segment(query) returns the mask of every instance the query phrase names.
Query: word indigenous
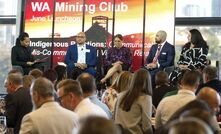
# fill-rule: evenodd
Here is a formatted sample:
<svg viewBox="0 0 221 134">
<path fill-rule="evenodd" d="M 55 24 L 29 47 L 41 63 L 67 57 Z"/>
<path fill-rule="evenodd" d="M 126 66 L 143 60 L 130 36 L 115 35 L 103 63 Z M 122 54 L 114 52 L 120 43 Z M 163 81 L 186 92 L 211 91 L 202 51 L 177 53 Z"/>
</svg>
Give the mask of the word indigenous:
<svg viewBox="0 0 221 134">
<path fill-rule="evenodd" d="M 85 6 L 81 4 L 79 4 L 79 2 L 74 3 L 64 2 L 56 2 L 55 9 L 56 12 L 82 12 L 85 7 L 85 12 L 88 12 L 89 14 L 93 14 L 97 11 L 96 9 L 96 5 L 94 4 L 88 4 L 90 5 L 85 4 Z M 49 12 L 53 10 L 51 9 L 53 6 L 50 7 L 48 3 L 49 2 L 32 2 L 31 5 L 32 11 L 35 12 L 44 12 L 46 11 Z M 101 2 L 98 6 L 99 10 L 98 11 L 104 12 L 109 11 L 113 11 L 114 6 L 113 5 L 111 2 Z M 128 5 L 123 2 L 118 3 L 120 4 L 115 4 L 115 11 L 118 12 L 127 12 L 128 10 Z"/>
</svg>

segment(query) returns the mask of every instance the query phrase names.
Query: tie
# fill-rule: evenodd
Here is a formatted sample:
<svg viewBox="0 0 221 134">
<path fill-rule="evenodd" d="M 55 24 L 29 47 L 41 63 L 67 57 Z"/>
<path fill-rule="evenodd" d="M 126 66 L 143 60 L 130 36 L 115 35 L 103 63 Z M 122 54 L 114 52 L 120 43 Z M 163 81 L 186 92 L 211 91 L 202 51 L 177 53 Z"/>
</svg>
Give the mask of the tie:
<svg viewBox="0 0 221 134">
<path fill-rule="evenodd" d="M 161 47 L 163 45 L 158 45 L 158 48 L 155 56 L 152 62 L 152 63 L 156 64 L 157 61 L 160 53 Z"/>
</svg>

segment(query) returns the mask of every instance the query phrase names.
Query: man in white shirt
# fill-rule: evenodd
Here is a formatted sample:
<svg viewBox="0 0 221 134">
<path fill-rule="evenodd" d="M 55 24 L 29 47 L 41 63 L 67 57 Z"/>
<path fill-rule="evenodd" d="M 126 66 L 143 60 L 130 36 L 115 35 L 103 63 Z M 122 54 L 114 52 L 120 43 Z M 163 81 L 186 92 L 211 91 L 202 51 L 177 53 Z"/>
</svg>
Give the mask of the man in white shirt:
<svg viewBox="0 0 221 134">
<path fill-rule="evenodd" d="M 181 83 L 181 89 L 179 89 L 178 94 L 164 98 L 159 104 L 156 111 L 156 122 L 155 127 L 158 128 L 164 125 L 169 119 L 178 109 L 182 107 L 189 102 L 195 99 L 196 98 L 195 93 L 196 90 L 199 84 L 200 76 L 199 78 L 199 73 L 195 71 L 188 71 L 190 72 L 186 72 L 183 77 Z"/>
<path fill-rule="evenodd" d="M 107 118 L 109 118 L 108 117 L 104 110 L 98 106 L 91 102 L 89 98 L 84 98 L 82 90 L 80 85 L 78 81 L 73 80 L 69 79 L 65 79 L 67 80 L 61 80 L 63 81 L 59 82 L 57 87 L 58 89 L 58 94 L 61 104 L 63 107 L 75 112 L 79 117 L 80 120 L 88 116 L 92 115 L 101 116 Z"/>
<path fill-rule="evenodd" d="M 81 74 L 82 72 L 86 72 L 94 76 L 96 75 L 96 72 L 94 68 L 96 66 L 97 62 L 97 53 L 96 48 L 85 43 L 86 39 L 86 36 L 84 32 L 79 32 L 76 37 L 76 44 L 72 45 L 71 45 L 68 47 L 64 62 L 67 64 L 67 68 L 68 76 L 69 78 L 76 79 L 80 73 Z"/>
</svg>

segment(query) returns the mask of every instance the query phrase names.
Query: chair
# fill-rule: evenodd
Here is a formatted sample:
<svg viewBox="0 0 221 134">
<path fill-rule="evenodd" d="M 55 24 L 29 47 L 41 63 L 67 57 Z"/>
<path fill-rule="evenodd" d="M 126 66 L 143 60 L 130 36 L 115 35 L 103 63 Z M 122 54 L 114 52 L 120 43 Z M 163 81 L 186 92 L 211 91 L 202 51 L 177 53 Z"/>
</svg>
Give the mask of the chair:
<svg viewBox="0 0 221 134">
<path fill-rule="evenodd" d="M 171 66 L 164 68 L 164 70 L 169 76 L 170 74 L 175 68 L 175 66 Z"/>
</svg>

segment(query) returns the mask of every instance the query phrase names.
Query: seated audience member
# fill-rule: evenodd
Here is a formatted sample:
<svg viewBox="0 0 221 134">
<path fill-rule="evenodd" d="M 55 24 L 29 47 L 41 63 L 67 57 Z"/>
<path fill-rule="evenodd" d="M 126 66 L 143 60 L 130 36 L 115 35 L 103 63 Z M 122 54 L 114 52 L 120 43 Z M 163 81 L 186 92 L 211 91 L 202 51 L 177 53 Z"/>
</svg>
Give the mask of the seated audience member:
<svg viewBox="0 0 221 134">
<path fill-rule="evenodd" d="M 34 69 L 30 71 L 29 74 L 30 75 L 34 77 L 36 79 L 43 76 L 43 72 L 41 70 L 37 69 Z"/>
<path fill-rule="evenodd" d="M 27 75 L 31 69 L 36 68 L 41 68 L 41 65 L 38 63 L 37 63 L 32 54 L 32 51 L 30 45 L 29 47 L 30 41 L 30 39 L 28 33 L 22 32 L 16 40 L 16 45 L 12 47 L 11 56 L 12 67 L 13 66 L 21 66 L 23 70 L 25 76 L 26 75 Z"/>
<path fill-rule="evenodd" d="M 214 134 L 219 134 L 220 129 L 216 120 L 214 120 L 214 116 L 211 114 L 212 113 L 204 110 L 198 109 L 190 109 L 192 110 L 188 110 L 184 112 L 180 115 L 180 118 L 184 118 L 193 117 L 197 118 L 203 121 L 210 127 Z M 214 124 L 214 123 L 216 123 L 215 127 Z"/>
<path fill-rule="evenodd" d="M 103 83 L 107 80 L 113 76 L 117 73 L 120 73 L 122 70 L 127 71 L 128 71 L 131 65 L 131 56 L 130 49 L 126 47 L 124 47 L 122 43 L 123 43 L 123 36 L 120 34 L 118 34 L 114 36 L 114 47 L 110 48 L 107 53 L 107 57 L 105 61 L 105 68 L 109 69 L 108 70 L 108 71 L 104 78 L 101 79 L 101 83 Z"/>
<path fill-rule="evenodd" d="M 57 79 L 55 83 L 55 89 L 57 92 L 57 88 L 56 88 L 58 83 L 62 80 L 66 79 L 67 77 L 67 71 L 65 66 L 61 65 L 57 65 L 54 69 L 56 71 L 57 75 Z"/>
<path fill-rule="evenodd" d="M 155 82 L 154 78 L 156 73 L 161 70 L 162 70 L 167 67 L 174 65 L 175 50 L 173 45 L 172 45 L 166 41 L 167 35 L 168 34 L 164 31 L 161 30 L 157 32 L 155 39 L 156 44 L 152 45 L 151 49 L 150 47 L 149 55 L 148 55 L 146 60 L 147 64 L 146 63 L 145 68 L 149 70 L 151 75 L 151 78 L 153 83 Z"/>
<path fill-rule="evenodd" d="M 130 81 L 131 81 L 132 73 L 131 73 L 128 71 L 122 71 L 119 75 L 115 80 L 113 85 L 105 90 L 105 92 L 104 92 L 101 100 L 107 105 L 112 112 L 114 112 L 115 102 L 116 104 L 118 94 L 121 92 L 128 90 Z"/>
<path fill-rule="evenodd" d="M 170 91 L 166 93 L 163 97 L 164 98 L 170 96 L 175 95 L 179 92 L 178 91 L 181 87 L 181 81 L 183 77 L 183 76 L 185 73 L 186 72 L 190 70 L 183 70 L 179 76 L 178 77 L 178 78 L 171 82 L 169 83 L 172 85 L 176 88 L 176 90 Z"/>
<path fill-rule="evenodd" d="M 55 101 L 59 102 L 59 99 L 56 92 L 55 87 L 55 83 L 57 79 L 57 75 L 56 71 L 52 70 L 54 69 L 51 69 L 47 70 L 44 72 L 42 77 L 44 77 L 51 81 L 53 83 L 54 87 L 54 97 Z"/>
<path fill-rule="evenodd" d="M 34 77 L 30 75 L 24 75 L 23 78 L 23 88 L 28 89 L 29 90 L 33 81 L 34 81 Z"/>
<path fill-rule="evenodd" d="M 219 93 L 215 90 L 211 88 L 207 87 L 205 87 L 201 89 L 197 96 L 197 98 L 205 101 L 209 106 L 211 108 L 214 115 L 214 116 L 217 115 L 220 109 L 219 106 L 220 108 L 221 101 Z"/>
<path fill-rule="evenodd" d="M 32 104 L 31 97 L 29 91 L 23 87 L 23 82 L 21 73 L 12 73 L 8 75 L 5 82 L 5 87 L 8 93 L 5 98 L 5 112 L 7 127 L 9 128 L 13 128 L 14 130 L 14 134 L 18 134 L 19 132 L 21 123 L 23 116 L 32 111 Z"/>
<path fill-rule="evenodd" d="M 52 69 L 50 69 L 46 70 L 43 74 L 43 78 L 44 77 L 48 79 L 49 79 L 54 85 L 57 79 L 57 75 L 56 71 Z"/>
<path fill-rule="evenodd" d="M 96 48 L 85 43 L 86 39 L 86 36 L 84 32 L 79 32 L 76 37 L 76 41 L 77 43 L 69 46 L 65 57 L 65 64 L 67 64 L 67 70 L 68 78 L 76 79 L 80 73 L 81 74 L 82 72 L 86 72 L 94 76 L 95 78 L 96 74 L 95 67 L 96 67 L 97 61 L 97 53 Z"/>
<path fill-rule="evenodd" d="M 221 93 L 221 82 L 218 78 L 218 72 L 216 67 L 210 66 L 208 66 L 204 68 L 203 71 L 203 78 L 204 84 L 202 84 L 199 86 L 197 91 L 196 94 L 204 87 L 210 87 L 214 89 L 219 93 Z"/>
<path fill-rule="evenodd" d="M 83 120 L 78 134 L 121 134 L 119 133 L 118 132 L 117 127 L 115 125 L 112 121 L 113 120 L 109 120 L 105 118 L 97 116 L 90 116 L 88 117 Z"/>
<path fill-rule="evenodd" d="M 112 118 L 112 114 L 110 110 L 107 106 L 107 105 L 103 103 L 97 98 L 96 91 L 96 85 L 95 80 L 93 76 L 87 73 L 82 73 L 82 74 L 78 76 L 77 80 L 80 84 L 83 92 L 84 98 L 89 98 L 91 102 L 97 105 L 103 109 L 105 111 L 109 118 L 110 119 Z"/>
<path fill-rule="evenodd" d="M 219 131 L 219 128 L 218 123 L 214 117 L 214 114 L 212 110 L 207 103 L 203 100 L 199 99 L 195 99 L 184 106 L 175 112 L 171 117 L 167 123 L 167 124 L 174 120 L 178 119 L 182 117 L 188 117 L 190 116 L 199 118 L 207 123 L 212 129 L 215 132 Z"/>
<path fill-rule="evenodd" d="M 193 99 L 195 100 L 191 101 L 176 111 L 170 118 L 167 123 L 172 121 L 175 120 L 179 119 L 181 114 L 185 112 L 186 111 L 188 111 L 194 109 L 198 109 L 202 111 L 206 111 L 211 113 L 212 115 L 212 111 L 208 104 L 203 100 L 199 99 Z"/>
<path fill-rule="evenodd" d="M 214 132 L 215 133 L 219 132 L 219 126 L 215 115 L 219 112 L 220 100 L 221 102 L 219 94 L 213 89 L 208 87 L 203 87 L 205 88 L 201 89 L 197 97 L 197 99 L 192 101 L 180 109 L 174 114 L 173 115 L 170 119 L 170 121 L 176 119 L 180 117 L 183 112 L 193 109 L 198 109 L 198 111 L 202 111 L 198 113 L 196 112 L 192 112 L 195 113 L 194 117 L 200 117 L 200 115 L 202 115 L 201 117 L 207 117 L 201 114 L 204 109 L 205 111 L 209 111 L 212 117 L 208 123 L 211 127 Z"/>
<path fill-rule="evenodd" d="M 13 69 L 9 71 L 8 74 L 8 75 L 11 74 L 16 73 L 20 73 L 23 77 L 23 72 L 22 74 L 21 70 L 17 69 Z"/>
<path fill-rule="evenodd" d="M 162 100 L 160 102 L 157 108 L 156 113 L 155 127 L 158 128 L 164 125 L 169 119 L 177 110 L 185 105 L 196 98 L 195 93 L 196 90 L 198 86 L 200 78 L 199 75 L 199 73 L 195 71 L 190 71 L 185 73 L 181 81 L 181 87 L 179 90 L 177 95 L 170 96 L 165 98 Z"/>
<path fill-rule="evenodd" d="M 191 29 L 188 34 L 188 42 L 183 46 L 178 63 L 177 62 L 178 66 L 170 75 L 170 81 L 172 81 L 172 82 L 178 78 L 181 74 L 183 70 L 197 70 L 201 71 L 206 65 L 208 51 L 209 49 L 207 44 L 200 32 L 196 29 Z"/>
<path fill-rule="evenodd" d="M 159 103 L 165 94 L 168 92 L 176 90 L 176 88 L 170 85 L 169 82 L 168 74 L 167 73 L 163 71 L 160 71 L 156 73 L 155 80 L 156 87 L 155 88 L 153 91 L 153 97 L 152 95 L 153 104 L 156 108 L 157 107 Z"/>
<path fill-rule="evenodd" d="M 207 103 L 205 103 L 205 101 L 198 99 L 194 99 L 194 100 L 188 103 L 184 106 L 177 110 L 170 118 L 166 123 L 166 124 L 155 130 L 155 133 L 158 134 L 164 134 L 163 132 L 165 131 L 168 125 L 169 124 L 174 121 L 179 119 L 182 113 L 186 112 L 187 111 L 194 110 L 192 109 L 197 109 L 202 111 L 206 111 L 210 113 L 211 114 L 212 114 L 211 110 Z"/>
<path fill-rule="evenodd" d="M 174 121 L 175 122 L 171 122 L 171 124 L 167 127 L 169 127 L 168 134 L 214 134 L 210 127 L 204 122 L 202 120 L 192 117 L 188 117 L 190 118 L 186 118 Z"/>
<path fill-rule="evenodd" d="M 121 92 L 118 96 L 118 100 L 117 100 L 114 112 L 114 120 L 116 124 L 119 124 L 130 133 L 133 134 L 152 134 L 152 126 L 151 122 L 152 108 L 152 96 L 151 98 L 152 92 L 152 88 L 150 75 L 148 71 L 144 69 L 138 69 L 134 74 L 130 83 L 129 88 L 128 90 Z"/>
<path fill-rule="evenodd" d="M 55 103 L 53 95 L 54 89 L 54 85 L 48 79 L 41 77 L 43 78 L 39 78 L 34 81 L 31 87 L 31 93 L 34 105 L 38 109 L 24 116 L 21 127 L 20 134 L 73 134 L 71 133 L 76 134 L 78 129 L 78 116 L 73 112 L 63 108 L 56 102 Z"/>
<path fill-rule="evenodd" d="M 67 109 L 68 109 L 75 112 L 79 117 L 80 120 L 87 117 L 92 115 L 101 116 L 107 118 L 109 118 L 108 117 L 104 110 L 98 106 L 91 102 L 89 98 L 84 98 L 82 90 L 80 85 L 78 81 L 69 79 L 65 79 L 67 80 L 62 80 L 62 81 L 58 83 L 58 94 L 60 99 L 61 105 Z"/>
</svg>

